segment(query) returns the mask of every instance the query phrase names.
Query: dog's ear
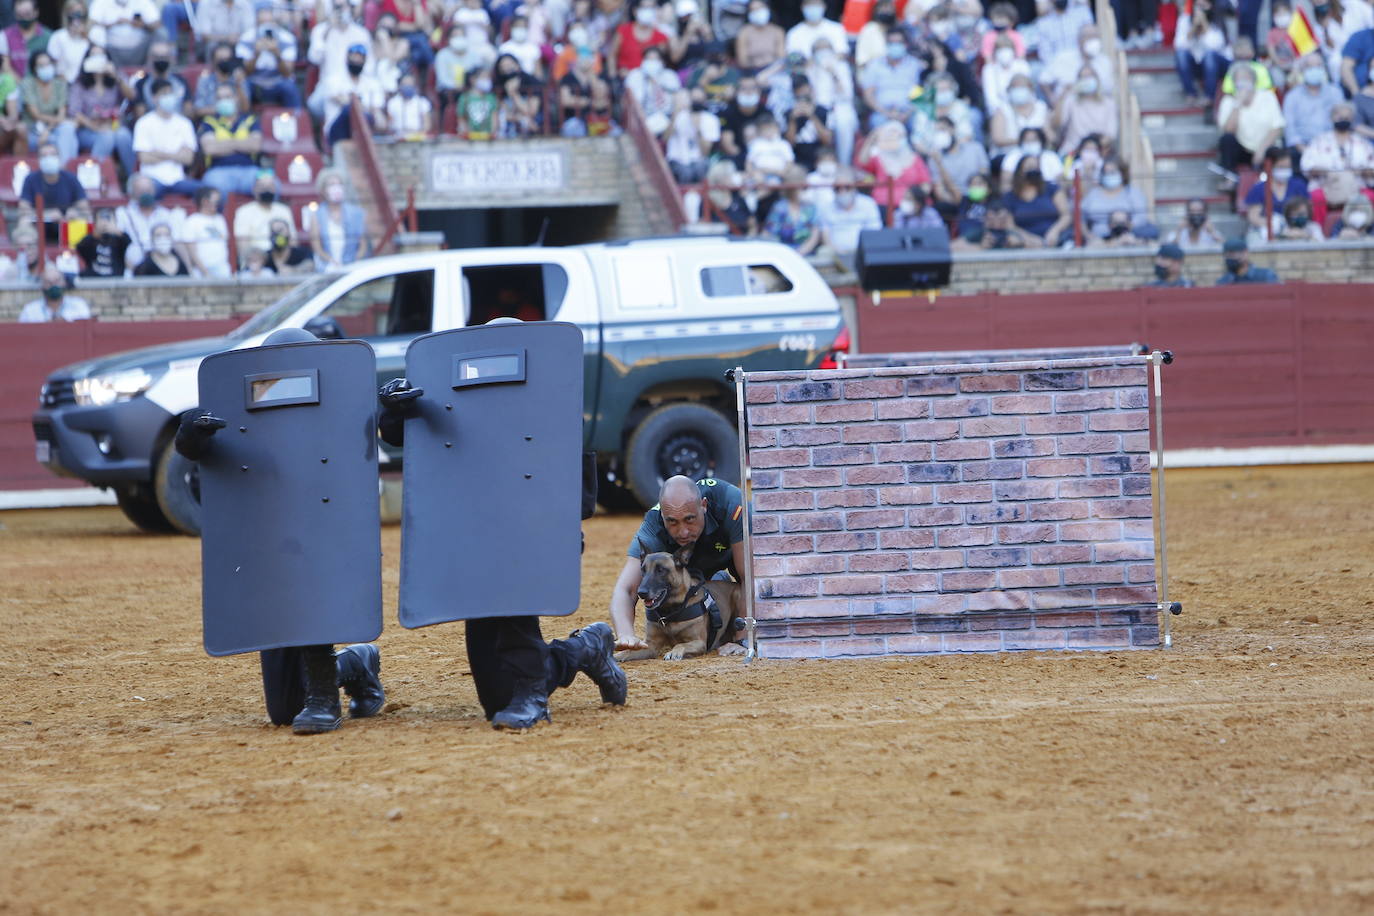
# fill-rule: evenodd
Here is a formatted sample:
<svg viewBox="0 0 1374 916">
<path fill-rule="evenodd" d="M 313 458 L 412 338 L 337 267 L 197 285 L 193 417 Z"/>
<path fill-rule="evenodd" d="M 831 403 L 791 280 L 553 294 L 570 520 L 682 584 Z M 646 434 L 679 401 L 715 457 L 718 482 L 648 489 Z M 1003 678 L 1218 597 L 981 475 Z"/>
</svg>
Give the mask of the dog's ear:
<svg viewBox="0 0 1374 916">
<path fill-rule="evenodd" d="M 693 553 L 694 544 L 684 547 L 682 547 L 673 553 L 673 557 L 675 565 L 679 569 L 687 567 Z"/>
<path fill-rule="evenodd" d="M 635 542 L 638 546 L 640 550 L 640 557 L 641 563 L 649 556 L 650 552 L 644 544 L 639 536 L 636 534 Z"/>
</svg>

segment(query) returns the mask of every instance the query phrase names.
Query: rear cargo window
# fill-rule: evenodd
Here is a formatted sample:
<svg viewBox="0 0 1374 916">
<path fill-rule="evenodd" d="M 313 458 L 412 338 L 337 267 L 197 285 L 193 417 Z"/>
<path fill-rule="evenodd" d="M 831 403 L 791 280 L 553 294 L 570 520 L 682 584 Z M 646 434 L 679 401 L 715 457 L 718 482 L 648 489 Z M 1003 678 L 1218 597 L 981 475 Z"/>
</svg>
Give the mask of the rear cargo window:
<svg viewBox="0 0 1374 916">
<path fill-rule="evenodd" d="M 618 300 L 623 310 L 654 310 L 671 309 L 674 305 L 673 282 L 670 260 L 667 254 L 637 252 L 630 255 L 622 255 L 615 258 L 615 276 Z"/>
<path fill-rule="evenodd" d="M 778 294 L 791 291 L 794 287 L 790 280 L 772 265 L 759 264 L 755 265 L 734 265 L 702 268 L 700 275 L 703 291 L 707 297 L 734 297 Z"/>
</svg>

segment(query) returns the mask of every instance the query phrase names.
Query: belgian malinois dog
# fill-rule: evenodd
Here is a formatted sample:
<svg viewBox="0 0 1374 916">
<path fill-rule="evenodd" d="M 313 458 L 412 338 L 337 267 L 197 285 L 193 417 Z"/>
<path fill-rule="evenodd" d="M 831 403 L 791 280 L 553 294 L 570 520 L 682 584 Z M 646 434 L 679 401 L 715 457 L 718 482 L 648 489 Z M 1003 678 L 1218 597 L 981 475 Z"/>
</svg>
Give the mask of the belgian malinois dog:
<svg viewBox="0 0 1374 916">
<path fill-rule="evenodd" d="M 724 655 L 741 654 L 745 649 L 732 641 L 736 632 L 735 622 L 743 617 L 741 585 L 731 581 L 707 580 L 686 565 L 693 551 L 690 545 L 674 553 L 657 552 L 644 555 L 641 562 L 642 575 L 637 594 L 644 603 L 647 618 L 646 637 L 648 648 L 625 650 L 615 653 L 616 661 L 626 661 L 660 657 L 670 661 L 699 656 L 712 649 Z"/>
</svg>

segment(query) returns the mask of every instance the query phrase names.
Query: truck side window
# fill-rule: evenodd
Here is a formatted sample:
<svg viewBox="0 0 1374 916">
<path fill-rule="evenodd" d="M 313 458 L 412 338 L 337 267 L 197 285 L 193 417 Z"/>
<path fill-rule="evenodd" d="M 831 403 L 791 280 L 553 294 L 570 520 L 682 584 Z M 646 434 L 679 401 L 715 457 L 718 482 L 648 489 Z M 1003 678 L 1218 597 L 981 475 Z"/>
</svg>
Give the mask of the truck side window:
<svg viewBox="0 0 1374 916">
<path fill-rule="evenodd" d="M 793 290 L 793 283 L 773 265 L 757 264 L 753 265 L 736 265 L 702 268 L 700 274 L 703 291 L 707 297 L 734 297 L 779 294 Z"/>
<path fill-rule="evenodd" d="M 421 333 L 430 331 L 433 305 L 434 270 L 422 270 L 376 278 L 352 288 L 320 314 L 337 321 L 344 335 L 350 338 L 364 338 L 409 333 Z"/>
<path fill-rule="evenodd" d="M 561 306 L 568 287 L 568 276 L 561 265 L 550 263 L 538 263 L 467 267 L 463 269 L 469 313 L 468 326 L 480 325 L 498 317 L 513 317 L 525 321 L 537 321 L 552 318 Z"/>
</svg>

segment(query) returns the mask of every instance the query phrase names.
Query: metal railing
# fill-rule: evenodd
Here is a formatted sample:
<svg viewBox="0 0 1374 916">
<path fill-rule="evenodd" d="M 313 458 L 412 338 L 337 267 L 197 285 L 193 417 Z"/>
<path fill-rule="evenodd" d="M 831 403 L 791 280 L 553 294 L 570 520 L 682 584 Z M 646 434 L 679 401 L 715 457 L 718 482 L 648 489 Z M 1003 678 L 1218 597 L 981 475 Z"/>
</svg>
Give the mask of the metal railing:
<svg viewBox="0 0 1374 916">
<path fill-rule="evenodd" d="M 651 185 L 675 227 L 681 228 L 688 222 L 681 192 L 669 167 L 662 148 L 645 123 L 643 113 L 633 95 L 627 92 L 622 95 L 622 113 L 625 131 L 635 145 L 640 161 L 647 173 Z"/>
</svg>

